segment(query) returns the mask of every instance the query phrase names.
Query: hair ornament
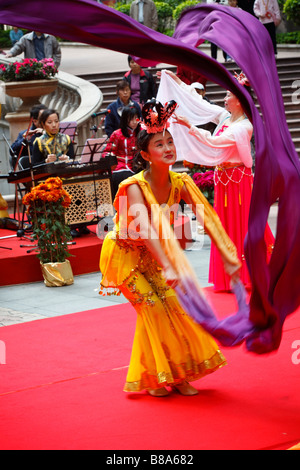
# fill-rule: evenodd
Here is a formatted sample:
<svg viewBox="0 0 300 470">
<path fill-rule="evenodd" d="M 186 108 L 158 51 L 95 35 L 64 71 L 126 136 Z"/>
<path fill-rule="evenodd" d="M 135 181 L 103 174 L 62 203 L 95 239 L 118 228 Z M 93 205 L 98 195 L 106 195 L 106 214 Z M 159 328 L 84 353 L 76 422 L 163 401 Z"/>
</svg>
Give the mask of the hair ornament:
<svg viewBox="0 0 300 470">
<path fill-rule="evenodd" d="M 174 100 L 170 101 L 163 106 L 160 102 L 155 99 L 147 101 L 142 110 L 142 114 L 143 120 L 141 123 L 141 128 L 149 133 L 149 134 L 162 132 L 167 129 L 170 125 L 168 121 L 171 116 L 174 112 L 177 106 L 177 104 Z"/>
<path fill-rule="evenodd" d="M 245 74 L 242 71 L 239 75 L 237 72 L 234 72 L 234 76 L 237 80 L 242 86 L 250 86 L 250 84 Z"/>
</svg>

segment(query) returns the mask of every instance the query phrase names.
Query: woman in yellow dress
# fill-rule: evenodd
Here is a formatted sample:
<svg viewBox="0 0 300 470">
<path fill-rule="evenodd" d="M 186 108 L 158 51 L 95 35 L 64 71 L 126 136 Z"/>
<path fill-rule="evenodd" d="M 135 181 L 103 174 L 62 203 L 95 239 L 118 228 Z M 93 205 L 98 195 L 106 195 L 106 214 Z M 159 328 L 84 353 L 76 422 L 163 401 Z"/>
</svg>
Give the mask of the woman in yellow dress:
<svg viewBox="0 0 300 470">
<path fill-rule="evenodd" d="M 194 395 L 199 392 L 189 384 L 225 365 L 226 361 L 214 339 L 183 310 L 177 298 L 174 288 L 178 285 L 183 274 L 193 276 L 191 268 L 173 233 L 174 210 L 178 207 L 181 199 L 191 205 L 197 217 L 201 211 L 198 206 L 204 207 L 204 217 L 202 221 L 207 231 L 220 249 L 228 273 L 237 278 L 241 264 L 236 255 L 236 249 L 225 232 L 215 212 L 188 175 L 169 171 L 169 167 L 176 162 L 176 151 L 171 134 L 166 130 L 168 119 L 175 110 L 176 103 L 170 102 L 164 108 L 157 100 L 152 100 L 143 107 L 143 129 L 138 136 L 138 146 L 141 156 L 148 164 L 148 168 L 122 182 L 114 202 L 116 211 L 114 231 L 108 233 L 103 244 L 100 261 L 100 269 L 102 273 L 101 294 L 105 295 L 106 289 L 114 289 L 115 293 L 121 292 L 133 305 L 137 313 L 137 322 L 130 363 L 124 391 L 139 391 L 146 390 L 153 396 L 166 396 L 169 392 L 166 385 L 185 395 Z"/>
</svg>

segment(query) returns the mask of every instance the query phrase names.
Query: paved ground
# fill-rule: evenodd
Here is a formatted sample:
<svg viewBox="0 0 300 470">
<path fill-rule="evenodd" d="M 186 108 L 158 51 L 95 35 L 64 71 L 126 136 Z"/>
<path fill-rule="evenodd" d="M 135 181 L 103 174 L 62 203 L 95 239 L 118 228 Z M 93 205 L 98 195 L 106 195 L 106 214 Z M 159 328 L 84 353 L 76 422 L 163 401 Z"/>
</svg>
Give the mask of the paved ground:
<svg viewBox="0 0 300 470">
<path fill-rule="evenodd" d="M 75 276 L 74 285 L 58 288 L 47 288 L 43 282 L 39 282 L 6 287 L 0 287 L 0 326 L 3 326 L 83 311 L 100 308 L 121 303 L 127 302 L 123 296 L 119 297 L 115 296 L 103 297 L 98 294 L 101 275 L 99 272 L 85 275 Z M 189 213 L 191 221 L 192 236 L 195 241 L 185 252 L 186 255 L 194 269 L 200 282 L 203 287 L 209 286 L 207 281 L 208 276 L 210 249 L 210 239 L 192 218 Z M 277 206 L 271 207 L 269 222 L 272 231 L 275 232 L 276 226 Z"/>
<path fill-rule="evenodd" d="M 6 287 L 0 287 L 0 326 L 7 325 L 60 315 L 73 313 L 86 310 L 99 308 L 118 303 L 122 303 L 127 300 L 122 297 L 105 297 L 99 296 L 98 291 L 100 279 L 100 273 L 96 273 L 75 277 L 74 285 L 60 288 L 46 288 L 42 282 Z M 127 55 L 92 47 L 82 46 L 69 46 L 63 48 L 61 70 L 69 73 L 78 74 L 108 70 L 113 71 L 127 70 Z M 202 285 L 207 286 L 210 246 L 210 241 L 208 237 L 198 232 L 198 226 L 196 222 L 191 220 L 193 238 L 197 241 L 185 252 L 194 268 Z M 275 231 L 277 210 L 276 206 L 271 209 L 269 222 L 273 231 Z M 221 52 L 218 56 L 222 59 Z"/>
<path fill-rule="evenodd" d="M 127 55 L 117 52 L 85 45 L 77 45 L 76 47 L 72 45 L 62 46 L 62 60 L 60 70 L 77 75 L 88 73 L 98 73 L 108 71 L 123 71 L 128 69 Z M 284 47 L 278 46 L 278 58 L 296 56 L 300 57 L 300 47 Z M 210 45 L 205 45 L 200 48 L 205 52 L 210 55 Z M 224 61 L 222 52 L 218 49 L 218 59 L 222 64 Z M 163 64 L 159 64 L 159 68 L 163 66 Z"/>
</svg>

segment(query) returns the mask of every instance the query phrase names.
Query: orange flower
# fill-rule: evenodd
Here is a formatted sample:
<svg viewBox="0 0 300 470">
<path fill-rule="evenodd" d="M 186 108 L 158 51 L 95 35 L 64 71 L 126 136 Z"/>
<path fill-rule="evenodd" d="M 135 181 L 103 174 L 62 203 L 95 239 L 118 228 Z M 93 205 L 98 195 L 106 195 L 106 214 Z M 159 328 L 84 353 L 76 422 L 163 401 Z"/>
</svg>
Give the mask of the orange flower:
<svg viewBox="0 0 300 470">
<path fill-rule="evenodd" d="M 183 164 L 184 166 L 191 169 L 194 167 L 194 164 L 185 160 L 184 159 Z"/>
<path fill-rule="evenodd" d="M 41 183 L 37 186 L 32 188 L 30 193 L 26 194 L 23 198 L 24 205 L 30 205 L 34 201 L 39 201 L 52 203 L 56 203 L 60 201 L 63 207 L 68 207 L 71 202 L 71 198 L 69 194 L 63 189 L 63 185 L 62 180 L 58 177 L 52 177 Z"/>
</svg>

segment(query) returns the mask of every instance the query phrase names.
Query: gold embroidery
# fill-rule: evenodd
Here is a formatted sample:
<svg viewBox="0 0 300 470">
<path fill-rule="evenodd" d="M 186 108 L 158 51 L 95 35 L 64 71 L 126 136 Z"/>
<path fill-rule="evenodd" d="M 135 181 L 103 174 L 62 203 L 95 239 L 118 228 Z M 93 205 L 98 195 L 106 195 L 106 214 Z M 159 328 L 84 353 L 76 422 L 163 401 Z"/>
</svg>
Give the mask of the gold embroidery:
<svg viewBox="0 0 300 470">
<path fill-rule="evenodd" d="M 189 363 L 185 364 L 172 364 L 172 373 L 161 371 L 156 374 L 149 372 L 144 372 L 140 381 L 132 382 L 125 382 L 124 391 L 128 392 L 141 391 L 147 389 L 154 389 L 164 385 L 170 385 L 182 382 L 182 380 L 195 381 L 205 376 L 226 365 L 226 361 L 220 350 L 217 350 L 215 354 L 210 358 L 205 360 L 200 364 L 193 362 L 192 367 Z"/>
</svg>

